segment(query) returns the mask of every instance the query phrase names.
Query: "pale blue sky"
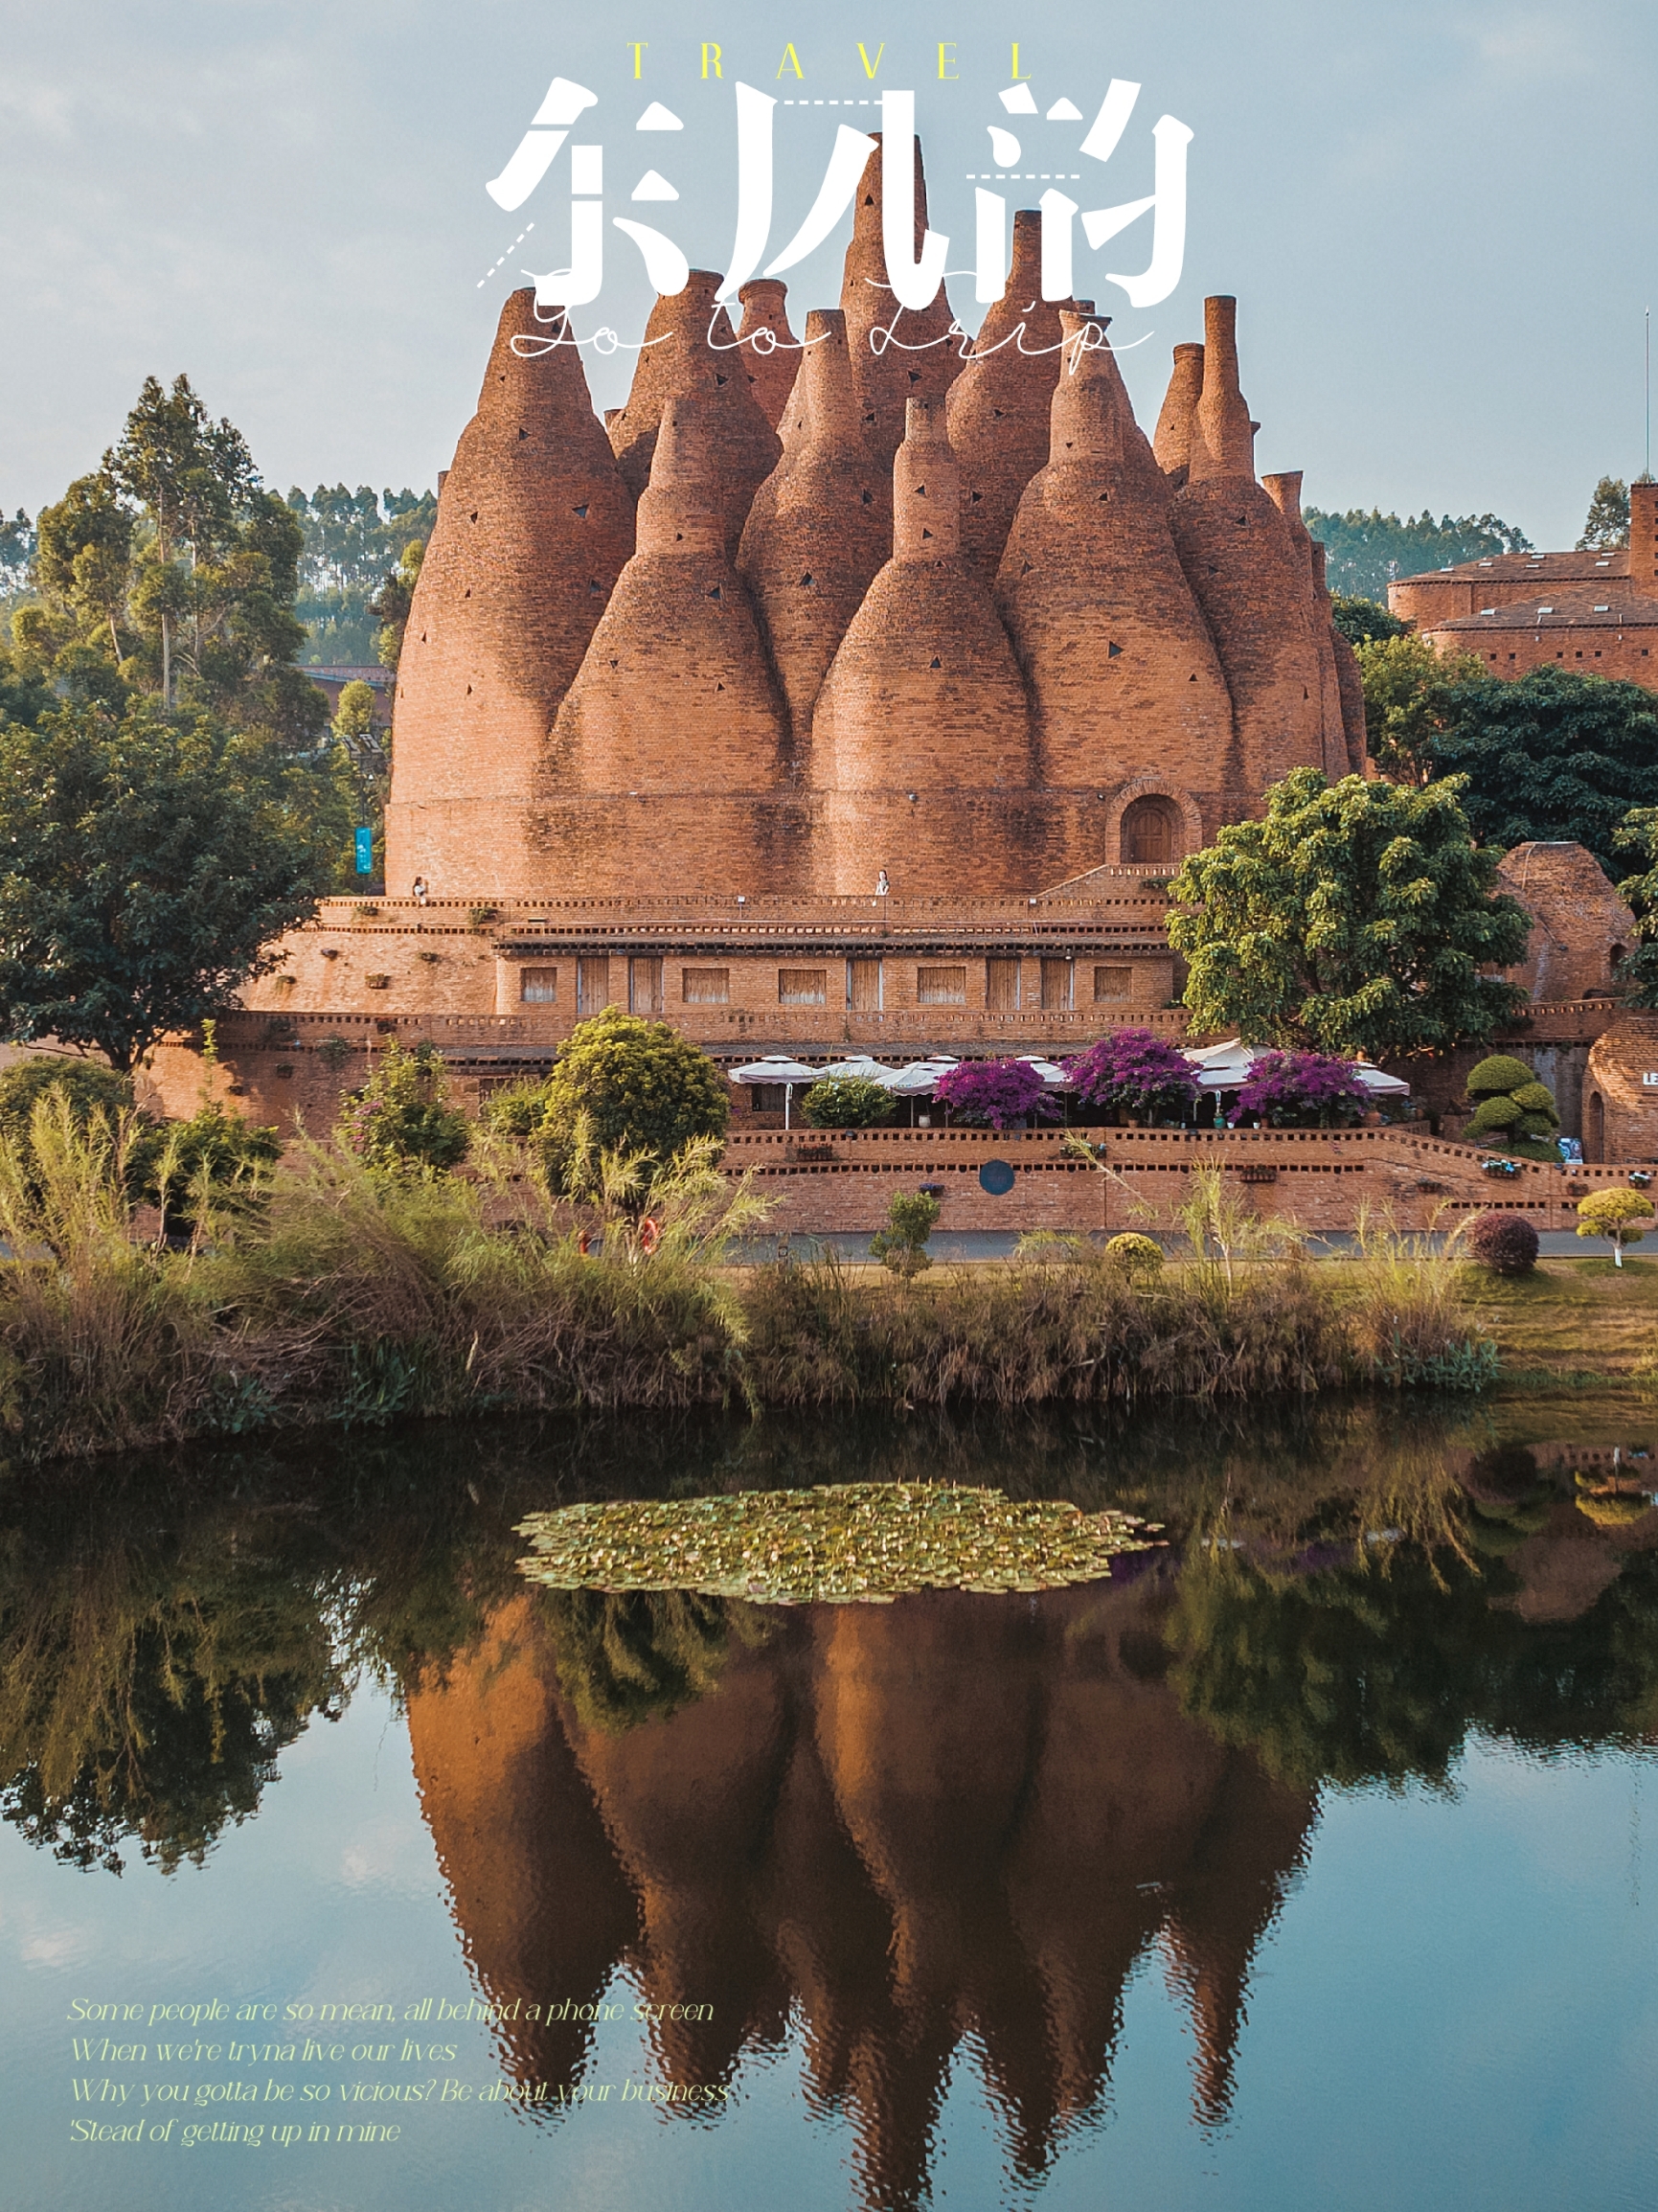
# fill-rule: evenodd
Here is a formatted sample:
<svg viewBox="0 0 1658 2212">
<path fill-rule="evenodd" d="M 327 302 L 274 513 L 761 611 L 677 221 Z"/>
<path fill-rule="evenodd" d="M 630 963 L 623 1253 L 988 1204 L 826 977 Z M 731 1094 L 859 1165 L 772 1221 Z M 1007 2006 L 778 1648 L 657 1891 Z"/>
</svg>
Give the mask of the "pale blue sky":
<svg viewBox="0 0 1658 2212">
<path fill-rule="evenodd" d="M 606 145 L 608 210 L 658 221 L 699 264 L 724 267 L 735 216 L 735 78 L 788 97 L 850 98 L 870 91 L 856 50 L 885 48 L 877 86 L 916 89 L 936 227 L 951 233 L 950 267 L 972 261 L 972 191 L 1016 38 L 1040 106 L 1066 95 L 1090 116 L 1113 75 L 1145 85 L 1122 147 L 1082 205 L 1111 204 L 1150 191 L 1150 124 L 1167 110 L 1193 128 L 1186 273 L 1172 298 L 1139 315 L 1096 272 L 1146 264 L 1147 220 L 1093 255 L 1079 241 L 1078 284 L 1111 312 L 1143 422 L 1153 421 L 1172 343 L 1199 334 L 1204 292 L 1235 290 L 1261 469 L 1303 467 L 1308 503 L 1499 512 L 1546 545 L 1571 542 L 1597 475 L 1642 466 L 1642 319 L 1655 277 L 1658 12 L 1641 0 L 1396 0 L 1387 9 L 1323 0 L 1073 6 L 729 4 L 525 5 L 525 0 L 5 0 L 0 7 L 0 504 L 34 508 L 98 459 L 147 373 L 189 372 L 210 407 L 241 425 L 268 482 L 431 483 L 470 410 L 505 285 L 568 260 L 567 162 L 511 217 L 485 195 L 555 72 L 602 95 L 577 134 Z M 830 108 L 779 111 L 778 244 L 813 196 L 838 119 Z M 833 302 L 844 230 L 790 279 L 792 310 Z M 630 339 L 641 334 L 645 287 L 619 258 L 599 312 Z M 634 176 L 653 165 L 679 187 L 677 206 L 626 208 Z M 684 134 L 635 135 L 647 97 L 684 117 Z M 724 81 L 700 80 L 702 40 L 723 46 Z M 539 228 L 481 290 L 477 282 L 533 218 Z M 601 405 L 622 398 L 615 363 L 592 376 Z M 939 42 L 953 46 L 956 81 L 938 82 Z M 965 320 L 975 319 L 970 279 L 950 285 Z M 792 39 L 806 80 L 775 74 Z M 632 41 L 647 41 L 642 80 L 632 81 Z"/>
</svg>

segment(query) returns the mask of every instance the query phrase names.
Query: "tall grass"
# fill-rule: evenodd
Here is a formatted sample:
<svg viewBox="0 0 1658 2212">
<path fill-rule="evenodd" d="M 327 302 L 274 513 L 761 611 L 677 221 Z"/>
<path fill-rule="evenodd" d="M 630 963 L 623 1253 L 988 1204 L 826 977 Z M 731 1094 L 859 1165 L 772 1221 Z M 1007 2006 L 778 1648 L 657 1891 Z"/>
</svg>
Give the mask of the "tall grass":
<svg viewBox="0 0 1658 2212">
<path fill-rule="evenodd" d="M 1357 1382 L 1481 1381 L 1483 1357 L 1452 1293 L 1453 1267 L 1383 1237 L 1345 1268 L 1309 1267 L 1294 1246 L 1279 1257 L 1225 1210 L 1223 1193 L 1198 1192 L 1192 1262 L 1146 1275 L 1079 1244 L 999 1269 L 950 1270 L 916 1284 L 837 1266 L 723 1268 L 726 1248 L 764 1213 L 748 1185 L 724 1179 L 712 1144 L 694 1145 L 647 1185 L 644 1164 L 594 1152 L 573 1203 L 510 1178 L 511 1160 L 485 1148 L 476 1176 L 390 1176 L 304 1139 L 271 1176 L 226 1192 L 202 1184 L 190 1197 L 194 1235 L 183 1250 L 139 1240 L 125 1184 L 126 1127 L 76 1127 L 60 1100 L 38 1106 L 28 1146 L 0 1147 L 0 1416 L 14 1458 L 40 1461 L 207 1435 L 489 1410 L 647 1407 L 1086 1402 L 1305 1394 Z"/>
</svg>

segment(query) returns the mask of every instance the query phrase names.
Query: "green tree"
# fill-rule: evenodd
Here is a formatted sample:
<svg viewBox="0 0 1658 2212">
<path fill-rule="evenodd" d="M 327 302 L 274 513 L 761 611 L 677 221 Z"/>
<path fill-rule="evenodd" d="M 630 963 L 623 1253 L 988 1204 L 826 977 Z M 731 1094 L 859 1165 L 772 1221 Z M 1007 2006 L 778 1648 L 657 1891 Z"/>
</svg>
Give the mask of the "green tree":
<svg viewBox="0 0 1658 2212">
<path fill-rule="evenodd" d="M 448 1084 L 442 1058 L 435 1046 L 422 1040 L 410 1051 L 394 1039 L 390 1041 L 365 1085 L 343 1101 L 338 1132 L 344 1145 L 370 1167 L 397 1174 L 433 1174 L 454 1168 L 466 1156 L 471 1128 L 465 1114 L 448 1103 Z"/>
<path fill-rule="evenodd" d="M 941 1200 L 929 1192 L 896 1193 L 889 1204 L 887 1223 L 872 1238 L 870 1252 L 895 1273 L 908 1281 L 933 1265 L 927 1244 L 941 1215 Z"/>
<path fill-rule="evenodd" d="M 1498 853 L 1475 846 L 1460 803 L 1462 785 L 1456 778 L 1416 788 L 1350 776 L 1331 786 L 1317 769 L 1300 768 L 1268 792 L 1266 817 L 1222 827 L 1215 845 L 1188 859 L 1171 888 L 1170 943 L 1190 965 L 1185 998 L 1197 1030 L 1237 1031 L 1246 1041 L 1378 1059 L 1484 1040 L 1519 1008 L 1523 993 L 1488 970 L 1518 961 L 1528 942 L 1529 918 L 1516 901 L 1497 891 Z"/>
<path fill-rule="evenodd" d="M 45 598 L 72 614 L 84 630 L 96 633 L 107 627 L 113 660 L 118 664 L 125 654 L 119 625 L 125 612 L 134 527 L 133 517 L 107 478 L 97 473 L 73 482 L 59 502 L 41 510 L 36 526 L 34 579 Z"/>
<path fill-rule="evenodd" d="M 1325 544 L 1330 590 L 1385 602 L 1389 582 L 1397 578 L 1486 558 L 1531 550 L 1530 541 L 1522 532 L 1492 514 L 1435 517 L 1426 510 L 1418 517 L 1401 519 L 1397 513 L 1352 510 L 1340 513 L 1308 507 L 1303 516 L 1310 535 Z"/>
<path fill-rule="evenodd" d="M 644 1155 L 658 1169 L 695 1137 L 723 1137 L 729 1122 L 729 1092 L 714 1061 L 667 1024 L 625 1015 L 613 1007 L 575 1027 L 547 1083 L 539 1137 L 556 1152 L 575 1149 L 580 1117 L 585 1117 L 592 1143 L 603 1151 Z"/>
<path fill-rule="evenodd" d="M 1646 1226 L 1658 1211 L 1649 1197 L 1632 1188 L 1604 1187 L 1579 1201 L 1577 1235 L 1581 1238 L 1604 1238 L 1613 1244 L 1615 1266 L 1622 1269 L 1624 1246 L 1640 1242 L 1646 1234 Z"/>
<path fill-rule="evenodd" d="M 1615 832 L 1631 809 L 1658 807 L 1658 700 L 1641 687 L 1544 666 L 1514 681 L 1489 677 L 1459 684 L 1442 699 L 1442 725 L 1429 740 L 1426 756 L 1436 775 L 1465 778 L 1465 810 L 1475 835 L 1484 843 L 1508 848 L 1531 839 L 1575 841 L 1586 846 L 1609 872 L 1615 867 Z"/>
<path fill-rule="evenodd" d="M 1639 873 L 1624 877 L 1618 884 L 1619 892 L 1635 913 L 1637 943 L 1626 956 L 1618 974 L 1632 1005 L 1649 1010 L 1658 1006 L 1658 808 L 1633 808 L 1613 832 L 1614 851 L 1625 864 L 1633 857 L 1645 858 L 1648 865 Z"/>
<path fill-rule="evenodd" d="M 394 670 L 397 668 L 414 593 L 424 554 L 424 542 L 417 539 L 404 545 L 397 569 L 385 578 L 370 604 L 370 610 L 382 624 L 376 637 L 376 656 L 382 664 Z"/>
<path fill-rule="evenodd" d="M 1426 639 L 1408 633 L 1359 642 L 1354 646 L 1364 690 L 1368 751 L 1383 773 L 1397 780 L 1422 784 L 1432 776 L 1433 745 L 1455 712 L 1459 687 L 1484 676 L 1484 665 L 1470 654 L 1441 654 Z"/>
<path fill-rule="evenodd" d="M 1627 547 L 1629 539 L 1630 507 L 1629 490 L 1624 480 L 1602 475 L 1596 486 L 1587 513 L 1583 534 L 1577 542 L 1577 550 L 1610 550 Z"/>
<path fill-rule="evenodd" d="M 1331 618 L 1334 627 L 1355 648 L 1378 639 L 1397 638 L 1409 634 L 1412 625 L 1392 613 L 1384 604 L 1365 597 L 1337 594 L 1332 596 Z"/>
<path fill-rule="evenodd" d="M 216 731 L 205 718 L 170 718 L 140 701 L 118 721 L 98 707 L 65 708 L 44 716 L 38 727 L 0 725 L 0 1031 L 27 1041 L 50 1036 L 68 1045 L 98 1049 L 125 1075 L 167 1032 L 189 1029 L 226 1005 L 238 984 L 276 966 L 271 942 L 306 916 L 327 880 L 329 853 L 314 823 L 275 794 L 245 743 Z"/>
</svg>

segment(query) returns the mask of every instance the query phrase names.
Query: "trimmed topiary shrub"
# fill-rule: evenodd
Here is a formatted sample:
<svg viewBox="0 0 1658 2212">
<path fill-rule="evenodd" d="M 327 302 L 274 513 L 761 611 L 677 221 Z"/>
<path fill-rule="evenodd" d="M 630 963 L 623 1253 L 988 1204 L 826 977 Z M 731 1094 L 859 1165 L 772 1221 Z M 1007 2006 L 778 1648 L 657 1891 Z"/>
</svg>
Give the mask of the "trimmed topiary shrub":
<svg viewBox="0 0 1658 2212">
<path fill-rule="evenodd" d="M 1469 1096 L 1479 1098 L 1499 1093 L 1512 1093 L 1535 1081 L 1534 1072 L 1511 1055 L 1490 1055 L 1476 1065 L 1467 1079 L 1466 1087 Z"/>
<path fill-rule="evenodd" d="M 1470 1257 L 1498 1276 L 1518 1276 L 1533 1270 L 1539 1252 L 1539 1240 L 1533 1224 L 1520 1215 L 1492 1211 L 1476 1216 L 1467 1231 L 1466 1247 Z"/>
<path fill-rule="evenodd" d="M 1479 1102 L 1465 1133 L 1475 1142 L 1484 1137 L 1533 1159 L 1556 1160 L 1559 1119 L 1552 1092 L 1516 1057 L 1499 1054 L 1490 1056 L 1476 1065 L 1467 1080 L 1468 1094 Z"/>
</svg>

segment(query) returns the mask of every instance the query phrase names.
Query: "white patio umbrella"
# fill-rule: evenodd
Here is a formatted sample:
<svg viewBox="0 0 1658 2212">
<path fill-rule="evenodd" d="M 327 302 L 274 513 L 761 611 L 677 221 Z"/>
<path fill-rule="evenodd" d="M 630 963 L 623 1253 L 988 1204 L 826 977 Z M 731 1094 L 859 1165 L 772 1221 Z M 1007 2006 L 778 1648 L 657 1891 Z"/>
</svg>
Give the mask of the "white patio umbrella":
<svg viewBox="0 0 1658 2212">
<path fill-rule="evenodd" d="M 884 1084 L 896 1071 L 868 1056 L 855 1056 L 830 1065 L 818 1072 L 822 1078 L 854 1078 L 874 1081 Z"/>
<path fill-rule="evenodd" d="M 952 1058 L 941 1057 L 910 1063 L 897 1071 L 884 1071 L 882 1076 L 875 1079 L 883 1081 L 884 1086 L 897 1096 L 910 1097 L 931 1096 L 940 1078 L 960 1063 Z"/>
<path fill-rule="evenodd" d="M 823 1071 L 811 1068 L 786 1056 L 779 1055 L 767 1057 L 731 1071 L 730 1081 L 747 1085 L 782 1084 L 785 1092 L 785 1129 L 791 1126 L 792 1088 L 815 1084 Z"/>
<path fill-rule="evenodd" d="M 1256 1064 L 1262 1056 L 1261 1048 L 1250 1048 L 1235 1038 L 1213 1046 L 1184 1050 L 1184 1056 L 1197 1071 L 1200 1089 L 1221 1091 L 1239 1088 L 1251 1080 Z M 1406 1081 L 1389 1075 L 1374 1064 L 1361 1060 L 1354 1063 L 1355 1078 L 1369 1094 L 1394 1096 L 1408 1095 L 1410 1086 Z"/>
<path fill-rule="evenodd" d="M 1032 1066 L 1040 1077 L 1048 1089 L 1075 1087 L 1075 1078 L 1062 1066 L 1034 1055 L 1018 1056 L 1023 1063 Z"/>
</svg>

